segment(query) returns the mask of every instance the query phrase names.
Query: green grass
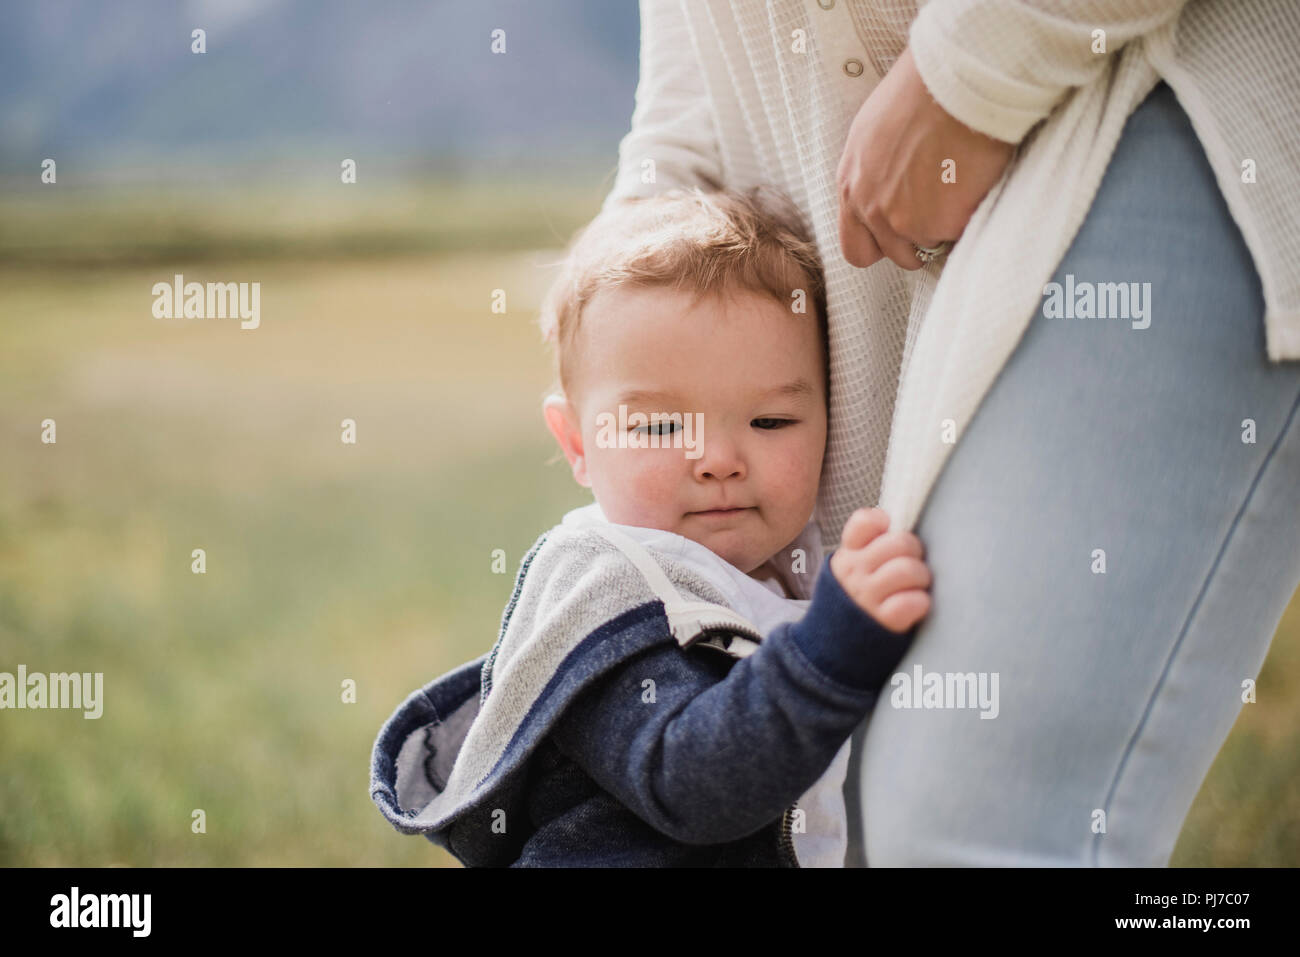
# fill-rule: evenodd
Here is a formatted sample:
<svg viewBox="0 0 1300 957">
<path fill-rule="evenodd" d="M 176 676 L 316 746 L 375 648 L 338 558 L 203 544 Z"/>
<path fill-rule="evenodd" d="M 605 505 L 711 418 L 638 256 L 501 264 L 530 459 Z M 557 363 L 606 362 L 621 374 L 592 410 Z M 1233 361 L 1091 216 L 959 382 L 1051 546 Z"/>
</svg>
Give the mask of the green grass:
<svg viewBox="0 0 1300 957">
<path fill-rule="evenodd" d="M 369 751 L 381 722 L 410 690 L 491 647 L 518 561 L 540 532 L 589 496 L 553 458 L 539 404 L 551 370 L 532 320 L 558 247 L 599 205 L 598 188 L 390 190 L 374 209 L 350 193 L 323 203 L 253 191 L 222 199 L 143 194 L 0 199 L 0 458 L 0 670 L 104 672 L 104 716 L 95 722 L 67 710 L 0 713 L 0 865 L 423 865 L 455 863 L 423 839 L 399 835 L 384 822 L 367 796 Z M 1260 678 L 1258 704 L 1245 707 L 1187 820 L 1173 864 L 1300 864 L 1300 607 L 1292 603 Z M 232 320 L 153 320 L 150 287 L 175 271 L 190 279 L 262 282 L 262 328 L 244 331 Z M 491 289 L 507 289 L 508 313 L 490 313 Z M 57 445 L 40 444 L 40 421 L 57 420 Z M 356 446 L 338 440 L 344 417 L 358 422 Z M 506 550 L 509 574 L 489 573 L 494 548 Z M 206 549 L 207 574 L 190 572 L 194 548 Z M 206 811 L 206 834 L 191 833 L 192 810 Z M 357 703 L 341 702 L 343 680 L 357 682 Z"/>
<path fill-rule="evenodd" d="M 215 321 L 161 322 L 150 317 L 148 290 L 159 269 L 129 266 L 103 271 L 5 271 L 0 436 L 6 464 L 0 506 L 0 659 L 7 670 L 104 672 L 104 715 L 96 721 L 68 711 L 5 711 L 0 744 L 0 863 L 11 865 L 274 865 L 425 864 L 452 861 L 426 841 L 397 834 L 368 799 L 368 755 L 379 725 L 407 692 L 491 647 L 519 558 L 561 511 L 590 500 L 553 456 L 539 407 L 551 371 L 531 318 L 546 272 L 524 253 L 479 253 L 464 257 L 418 255 L 376 261 L 213 263 L 203 276 L 256 278 L 263 283 L 263 323 L 257 331 Z M 489 290 L 508 289 L 508 314 L 489 313 Z M 489 571 L 493 548 L 504 548 L 511 568 L 504 576 Z M 57 420 L 57 444 L 39 443 L 40 421 Z M 340 442 L 340 420 L 357 420 L 358 444 Z M 194 548 L 206 549 L 207 574 L 190 572 Z M 191 811 L 205 810 L 207 834 L 191 834 Z M 341 682 L 357 682 L 357 704 L 341 702 Z"/>
<path fill-rule="evenodd" d="M 58 184 L 0 191 L 0 263 L 73 266 L 204 262 L 236 258 L 355 259 L 423 252 L 501 251 L 559 246 L 596 211 L 611 183 L 594 174 L 587 179 L 560 183 L 500 182 L 368 182 L 307 187 L 253 182 L 247 185 L 122 185 L 110 189 L 79 185 L 68 177 Z"/>
</svg>

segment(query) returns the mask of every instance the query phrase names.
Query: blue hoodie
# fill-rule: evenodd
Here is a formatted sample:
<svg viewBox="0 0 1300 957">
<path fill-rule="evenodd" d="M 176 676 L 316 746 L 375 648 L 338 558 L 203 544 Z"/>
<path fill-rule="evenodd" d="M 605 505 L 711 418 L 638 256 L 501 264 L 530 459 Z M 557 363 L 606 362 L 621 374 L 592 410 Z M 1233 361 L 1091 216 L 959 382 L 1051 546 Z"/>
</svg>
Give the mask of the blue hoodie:
<svg viewBox="0 0 1300 957">
<path fill-rule="evenodd" d="M 630 526 L 559 525 L 542 535 L 523 558 L 493 649 L 411 693 L 381 728 L 372 755 L 371 796 L 387 820 L 402 833 L 422 834 L 469 866 L 799 866 L 793 839 L 804 815 L 795 802 L 821 777 L 858 724 L 865 719 L 912 638 L 886 630 L 848 598 L 822 559 L 804 615 L 763 632 L 728 604 L 725 592 L 679 551 L 642 547 Z"/>
</svg>

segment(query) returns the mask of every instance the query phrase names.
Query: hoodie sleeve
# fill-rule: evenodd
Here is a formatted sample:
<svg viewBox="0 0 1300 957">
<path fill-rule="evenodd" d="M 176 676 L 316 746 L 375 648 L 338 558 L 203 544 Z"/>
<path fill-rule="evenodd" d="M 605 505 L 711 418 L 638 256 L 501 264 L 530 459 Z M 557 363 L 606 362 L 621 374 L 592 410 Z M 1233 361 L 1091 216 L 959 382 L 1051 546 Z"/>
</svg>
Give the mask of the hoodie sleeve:
<svg viewBox="0 0 1300 957">
<path fill-rule="evenodd" d="M 632 656 L 576 698 L 551 732 L 556 746 L 598 784 L 659 832 L 688 844 L 724 843 L 742 838 L 771 823 L 822 775 L 843 743 L 874 706 L 879 692 L 911 641 L 911 634 L 898 635 L 878 624 L 849 598 L 830 572 L 828 555 L 823 562 L 810 606 L 801 620 L 776 626 L 749 657 L 735 660 L 711 649 L 659 646 Z"/>
</svg>

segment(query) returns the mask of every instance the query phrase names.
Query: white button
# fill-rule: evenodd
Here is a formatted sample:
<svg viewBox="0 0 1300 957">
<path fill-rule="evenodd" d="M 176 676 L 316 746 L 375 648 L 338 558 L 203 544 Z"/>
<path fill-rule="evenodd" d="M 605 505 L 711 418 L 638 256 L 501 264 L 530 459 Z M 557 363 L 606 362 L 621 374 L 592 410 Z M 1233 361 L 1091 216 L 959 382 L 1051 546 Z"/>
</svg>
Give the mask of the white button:
<svg viewBox="0 0 1300 957">
<path fill-rule="evenodd" d="M 825 10 L 829 10 L 833 8 L 836 0 L 817 0 L 819 6 Z"/>
<path fill-rule="evenodd" d="M 862 75 L 864 68 L 861 60 L 854 58 L 850 58 L 844 62 L 843 67 L 845 73 L 853 78 Z"/>
</svg>

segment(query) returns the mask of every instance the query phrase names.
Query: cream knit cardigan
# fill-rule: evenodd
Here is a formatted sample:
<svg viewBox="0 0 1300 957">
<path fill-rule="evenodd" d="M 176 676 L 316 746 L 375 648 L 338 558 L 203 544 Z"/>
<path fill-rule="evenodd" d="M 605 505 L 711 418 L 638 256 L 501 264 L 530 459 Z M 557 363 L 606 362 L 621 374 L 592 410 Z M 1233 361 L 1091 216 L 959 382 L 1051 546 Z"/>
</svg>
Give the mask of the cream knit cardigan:
<svg viewBox="0 0 1300 957">
<path fill-rule="evenodd" d="M 1263 282 L 1268 359 L 1300 359 L 1300 4 L 1295 0 L 935 0 L 920 5 L 904 0 L 641 0 L 641 65 L 631 129 L 620 144 L 618 174 L 604 205 L 678 186 L 744 188 L 765 181 L 783 188 L 808 215 L 826 267 L 832 366 L 830 426 L 817 518 L 828 547 L 835 547 L 847 516 L 857 507 L 880 503 L 896 528 L 912 528 L 953 444 L 942 440 L 945 420 L 952 420 L 957 440 L 1042 302 L 1042 293 L 1086 215 L 1128 115 L 1163 77 L 1192 121 Z M 839 249 L 836 171 L 849 127 L 861 103 L 909 42 L 921 77 L 940 106 L 973 129 L 1022 145 L 1003 179 L 985 198 L 947 259 L 911 273 L 886 260 L 861 270 L 846 263 Z M 1165 321 L 1156 302 L 1151 322 Z"/>
</svg>

